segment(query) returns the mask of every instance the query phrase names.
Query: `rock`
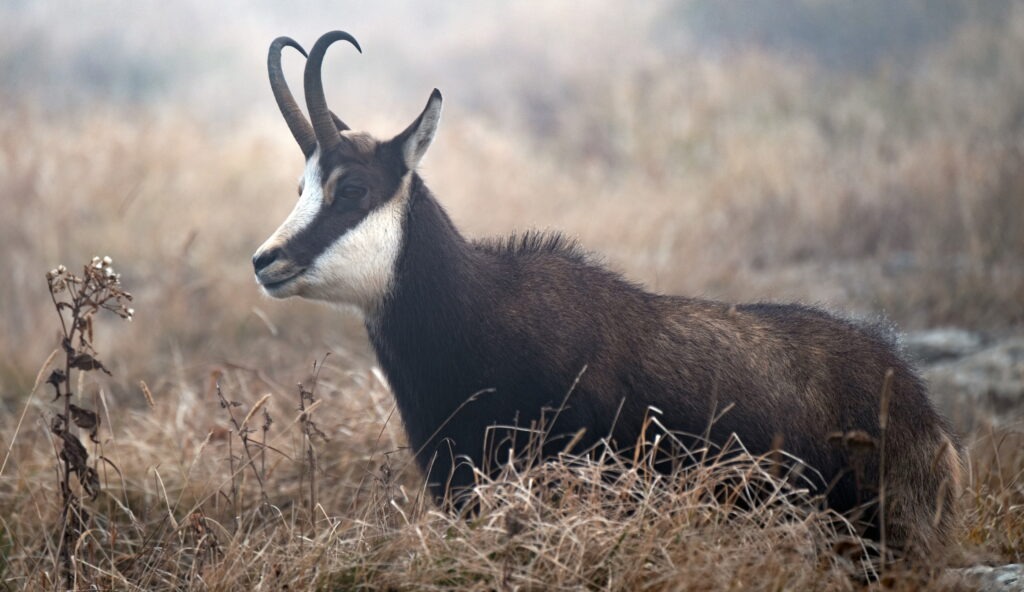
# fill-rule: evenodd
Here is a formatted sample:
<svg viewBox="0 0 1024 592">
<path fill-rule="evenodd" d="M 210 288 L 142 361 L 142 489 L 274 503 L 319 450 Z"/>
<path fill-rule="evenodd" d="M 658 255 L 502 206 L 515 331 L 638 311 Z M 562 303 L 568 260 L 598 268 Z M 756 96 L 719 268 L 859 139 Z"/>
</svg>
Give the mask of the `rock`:
<svg viewBox="0 0 1024 592">
<path fill-rule="evenodd" d="M 928 383 L 931 394 L 937 405 L 961 427 L 972 427 L 982 418 L 997 424 L 1018 419 L 1024 415 L 1024 337 L 1016 337 L 999 342 L 967 356 L 935 364 L 924 368 L 922 375 Z"/>
<path fill-rule="evenodd" d="M 978 565 L 967 568 L 948 569 L 944 582 L 959 587 L 965 586 L 980 592 L 1024 592 L 1024 564 L 1010 564 L 996 567 Z"/>
<path fill-rule="evenodd" d="M 975 353 L 983 347 L 984 341 L 981 335 L 961 329 L 949 328 L 943 328 L 911 333 L 904 336 L 902 340 L 903 348 L 911 359 L 917 364 L 930 365 L 942 361 L 959 358 Z"/>
</svg>

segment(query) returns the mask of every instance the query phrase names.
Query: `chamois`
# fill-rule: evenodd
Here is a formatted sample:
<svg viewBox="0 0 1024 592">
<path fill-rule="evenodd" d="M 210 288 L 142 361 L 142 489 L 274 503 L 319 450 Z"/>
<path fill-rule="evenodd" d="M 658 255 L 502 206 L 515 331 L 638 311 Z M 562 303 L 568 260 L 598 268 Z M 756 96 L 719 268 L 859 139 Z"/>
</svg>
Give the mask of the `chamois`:
<svg viewBox="0 0 1024 592">
<path fill-rule="evenodd" d="M 807 306 L 763 303 L 739 305 L 651 293 L 593 262 L 575 243 L 557 235 L 526 234 L 501 240 L 471 241 L 462 235 L 416 171 L 437 130 L 443 98 L 435 88 L 420 115 L 400 134 L 384 141 L 351 129 L 327 107 L 321 76 L 322 59 L 330 44 L 343 39 L 362 51 L 351 34 L 335 30 L 320 37 L 308 54 L 303 76 L 309 122 L 288 89 L 280 63 L 284 46 L 306 53 L 292 38 L 280 37 L 269 46 L 268 73 L 276 103 L 306 159 L 297 206 L 253 256 L 256 280 L 274 299 L 294 296 L 358 307 L 381 366 L 390 382 L 411 447 L 436 497 L 454 496 L 473 484 L 473 469 L 507 457 L 516 432 L 495 437 L 495 430 L 548 423 L 542 455 L 554 454 L 572 440 L 580 450 L 605 440 L 622 449 L 637 445 L 653 407 L 662 426 L 679 434 L 702 434 L 719 446 L 734 435 L 755 455 L 779 449 L 800 459 L 822 476 L 816 490 L 839 512 L 872 506 L 867 535 L 877 537 L 883 520 L 888 544 L 925 553 L 942 548 L 954 525 L 956 496 L 963 480 L 960 443 L 931 404 L 921 381 L 883 333 Z M 876 502 L 884 484 L 885 505 Z"/>
</svg>

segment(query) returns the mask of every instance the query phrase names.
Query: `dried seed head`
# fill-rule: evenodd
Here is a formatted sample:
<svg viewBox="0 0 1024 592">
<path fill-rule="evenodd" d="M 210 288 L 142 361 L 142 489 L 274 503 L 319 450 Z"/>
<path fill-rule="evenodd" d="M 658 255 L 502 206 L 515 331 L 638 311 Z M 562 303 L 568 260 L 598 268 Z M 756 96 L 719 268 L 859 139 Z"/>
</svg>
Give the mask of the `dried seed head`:
<svg viewBox="0 0 1024 592">
<path fill-rule="evenodd" d="M 64 265 L 60 265 L 50 270 L 46 275 L 47 279 L 51 282 L 55 280 L 62 279 L 62 276 L 64 276 L 67 270 Z"/>
</svg>

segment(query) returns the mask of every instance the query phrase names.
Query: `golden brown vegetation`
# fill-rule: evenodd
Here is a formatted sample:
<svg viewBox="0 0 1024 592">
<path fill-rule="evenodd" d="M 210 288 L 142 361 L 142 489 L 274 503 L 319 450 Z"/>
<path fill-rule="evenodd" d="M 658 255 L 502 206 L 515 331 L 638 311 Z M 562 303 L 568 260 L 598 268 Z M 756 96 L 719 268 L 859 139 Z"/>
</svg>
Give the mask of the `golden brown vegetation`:
<svg viewBox="0 0 1024 592">
<path fill-rule="evenodd" d="M 73 391 L 102 421 L 97 444 L 85 442 L 102 484 L 98 498 L 81 502 L 91 517 L 75 543 L 77 585 L 119 589 L 495 588 L 552 589 L 858 589 L 856 550 L 842 521 L 806 507 L 800 493 L 781 486 L 753 460 L 709 465 L 669 484 L 630 470 L 609 481 L 594 466 L 571 460 L 480 484 L 481 515 L 464 521 L 439 512 L 424 499 L 422 482 L 409 463 L 391 397 L 377 374 L 358 319 L 302 302 L 276 303 L 261 298 L 251 280 L 250 253 L 290 209 L 300 157 L 280 122 L 252 116 L 226 129 L 164 106 L 55 115 L 19 102 L 0 110 L 0 242 L 8 261 L 0 291 L 0 395 L 7 411 L 0 423 L 4 459 L 0 474 L 0 573 L 8 588 L 52 587 L 61 581 L 58 521 L 62 506 L 51 402 L 38 383 L 51 369 L 39 365 L 59 343 L 46 290 L 45 270 L 98 253 L 112 254 L 136 300 L 136 323 L 97 323 L 94 341 L 113 377 L 78 376 Z M 1024 325 L 1024 62 L 1024 10 L 994 28 L 966 26 L 909 73 L 834 74 L 752 49 L 724 55 L 653 56 L 612 76 L 586 71 L 574 83 L 583 101 L 556 113 L 546 134 L 529 133 L 523 122 L 469 115 L 446 118 L 423 172 L 468 235 L 492 234 L 530 226 L 563 229 L 618 269 L 660 291 L 738 299 L 797 299 L 871 316 L 883 312 L 906 328 L 947 323 L 1002 332 Z M 972 467 L 960 548 L 951 561 L 1024 562 L 1024 429 L 1012 423 L 966 435 Z M 737 472 L 778 488 L 776 494 L 743 512 L 707 494 Z M 295 383 L 313 384 L 309 363 L 328 351 L 310 400 L 301 398 Z M 911 590 L 937 574 L 892 573 L 892 586 Z M 384 121 L 374 129 L 400 130 L 403 122 Z"/>
</svg>

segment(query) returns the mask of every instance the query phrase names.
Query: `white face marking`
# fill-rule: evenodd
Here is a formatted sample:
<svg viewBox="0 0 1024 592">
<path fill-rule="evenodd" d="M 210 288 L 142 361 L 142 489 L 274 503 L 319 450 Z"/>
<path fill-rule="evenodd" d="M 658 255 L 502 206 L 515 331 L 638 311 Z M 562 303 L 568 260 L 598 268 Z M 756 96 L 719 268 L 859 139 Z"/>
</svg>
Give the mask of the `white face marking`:
<svg viewBox="0 0 1024 592">
<path fill-rule="evenodd" d="M 339 237 L 303 271 L 286 257 L 282 257 L 261 270 L 257 278 L 266 293 L 275 298 L 298 296 L 343 305 L 353 305 L 366 314 L 374 311 L 391 289 L 394 277 L 394 270 L 402 243 L 402 227 L 408 201 L 409 175 L 400 184 L 394 196 L 381 206 L 372 211 L 357 225 Z M 282 224 L 256 253 L 260 253 L 283 245 L 314 220 L 324 201 L 318 155 L 314 153 L 307 163 L 304 175 L 303 192 L 293 210 Z M 280 287 L 267 287 L 263 283 L 284 280 L 299 272 L 298 276 Z"/>
<path fill-rule="evenodd" d="M 320 182 L 319 149 L 307 160 L 302 183 L 302 192 L 293 210 L 279 227 L 260 247 L 257 252 L 258 253 L 277 247 L 283 246 L 291 238 L 312 222 L 318 211 L 323 200 L 322 186 Z"/>
<path fill-rule="evenodd" d="M 396 264 L 403 243 L 402 230 L 408 202 L 408 175 L 402 181 L 394 196 L 381 206 L 372 211 L 356 226 L 348 231 L 317 257 L 302 279 L 304 285 L 299 294 L 305 297 L 340 304 L 354 305 L 365 314 L 372 314 L 391 290 L 393 284 Z"/>
</svg>

